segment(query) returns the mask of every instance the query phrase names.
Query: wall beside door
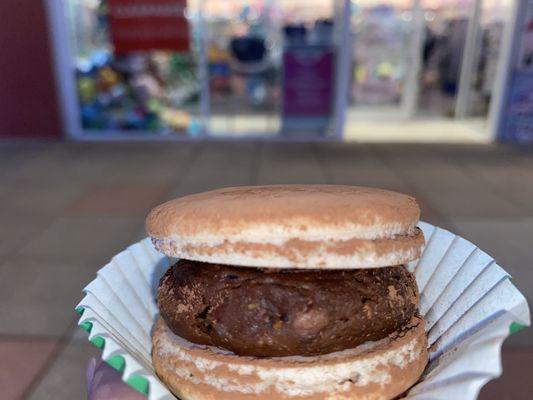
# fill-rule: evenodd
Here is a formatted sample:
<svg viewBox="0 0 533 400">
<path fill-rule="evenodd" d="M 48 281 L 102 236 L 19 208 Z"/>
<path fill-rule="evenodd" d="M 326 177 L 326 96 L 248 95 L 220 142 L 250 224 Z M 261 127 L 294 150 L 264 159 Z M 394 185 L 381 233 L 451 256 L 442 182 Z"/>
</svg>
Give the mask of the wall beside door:
<svg viewBox="0 0 533 400">
<path fill-rule="evenodd" d="M 45 5 L 43 0 L 1 0 L 0 5 L 0 47 L 1 51 L 0 64 L 0 137 L 31 138 L 58 138 L 62 136 L 57 97 L 50 47 L 48 27 L 46 20 Z"/>
</svg>

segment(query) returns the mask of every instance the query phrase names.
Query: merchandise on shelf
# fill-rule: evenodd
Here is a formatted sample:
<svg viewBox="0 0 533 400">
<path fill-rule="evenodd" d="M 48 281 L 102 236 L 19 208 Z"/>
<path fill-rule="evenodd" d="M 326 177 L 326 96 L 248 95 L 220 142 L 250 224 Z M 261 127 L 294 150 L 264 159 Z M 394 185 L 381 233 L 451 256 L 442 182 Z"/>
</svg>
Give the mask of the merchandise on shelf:
<svg viewBox="0 0 533 400">
<path fill-rule="evenodd" d="M 83 127 L 87 129 L 142 130 L 142 131 L 185 132 L 190 128 L 191 117 L 188 109 L 198 101 L 199 85 L 195 77 L 194 64 L 188 55 L 159 52 L 116 57 L 109 55 L 106 60 L 102 60 L 101 51 L 96 51 L 95 57 L 90 57 L 80 62 L 77 71 L 77 86 Z"/>
</svg>

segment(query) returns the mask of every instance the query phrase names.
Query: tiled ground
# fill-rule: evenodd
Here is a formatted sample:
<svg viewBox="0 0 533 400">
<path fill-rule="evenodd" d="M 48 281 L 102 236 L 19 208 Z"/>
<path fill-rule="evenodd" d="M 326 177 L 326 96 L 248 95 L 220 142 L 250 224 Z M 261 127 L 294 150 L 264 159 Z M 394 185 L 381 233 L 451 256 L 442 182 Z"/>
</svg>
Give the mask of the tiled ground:
<svg viewBox="0 0 533 400">
<path fill-rule="evenodd" d="M 99 354 L 76 328 L 76 316 L 72 310 L 81 296 L 81 289 L 108 258 L 142 236 L 144 216 L 151 207 L 164 200 L 180 195 L 228 185 L 281 183 L 329 183 L 371 185 L 399 190 L 416 195 L 422 207 L 424 219 L 462 234 L 490 253 L 513 274 L 516 285 L 532 300 L 533 292 L 533 153 L 503 147 L 483 146 L 396 145 L 241 143 L 218 143 L 86 144 L 62 143 L 0 144 L 0 318 L 0 383 L 2 399 L 80 399 L 85 397 L 85 365 L 90 356 Z M 527 399 L 533 391 L 533 330 L 524 330 L 507 341 L 504 352 L 504 376 L 483 389 L 482 399 Z"/>
</svg>

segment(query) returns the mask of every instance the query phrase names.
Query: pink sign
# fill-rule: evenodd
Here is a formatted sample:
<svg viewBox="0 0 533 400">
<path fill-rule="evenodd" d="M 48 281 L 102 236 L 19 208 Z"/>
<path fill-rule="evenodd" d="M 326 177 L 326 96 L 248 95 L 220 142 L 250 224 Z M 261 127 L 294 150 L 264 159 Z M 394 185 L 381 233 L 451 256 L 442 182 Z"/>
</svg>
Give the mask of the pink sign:
<svg viewBox="0 0 533 400">
<path fill-rule="evenodd" d="M 332 106 L 333 90 L 334 53 L 331 48 L 320 46 L 303 46 L 287 49 L 283 56 L 283 116 L 303 116 L 307 117 L 314 116 L 327 116 L 331 114 Z"/>
<path fill-rule="evenodd" d="M 116 54 L 157 49 L 179 51 L 189 51 L 189 26 L 184 14 L 187 0 L 108 0 L 111 39 Z"/>
</svg>

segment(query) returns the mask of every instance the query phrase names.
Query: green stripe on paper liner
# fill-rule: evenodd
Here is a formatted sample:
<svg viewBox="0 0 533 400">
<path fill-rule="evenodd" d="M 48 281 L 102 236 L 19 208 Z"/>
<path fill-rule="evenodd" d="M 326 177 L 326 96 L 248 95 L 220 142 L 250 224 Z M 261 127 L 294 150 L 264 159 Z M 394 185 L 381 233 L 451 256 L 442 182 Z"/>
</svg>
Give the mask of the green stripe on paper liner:
<svg viewBox="0 0 533 400">
<path fill-rule="evenodd" d="M 141 393 L 148 396 L 149 390 L 149 383 L 148 379 L 142 376 L 138 375 L 132 375 L 129 379 L 124 382 L 129 385 L 129 386 Z M 124 371 L 126 364 L 125 358 L 119 355 L 115 355 L 104 361 L 109 365 L 116 370 L 121 373 Z M 89 341 L 94 345 L 100 349 L 103 350 L 105 346 L 105 339 L 99 336 L 95 336 Z"/>
<path fill-rule="evenodd" d="M 142 394 L 148 396 L 150 383 L 147 378 L 139 375 L 132 375 L 125 383 Z M 115 355 L 104 361 L 113 368 L 121 373 L 124 371 L 126 364 L 125 358 L 119 355 Z M 95 336 L 89 340 L 93 345 L 101 350 L 105 349 L 105 339 L 100 336 Z M 86 321 L 78 325 L 80 328 L 89 333 L 91 332 L 93 325 L 90 321 Z M 74 310 L 79 314 L 82 315 L 84 311 L 84 307 L 78 307 Z"/>
<path fill-rule="evenodd" d="M 126 382 L 129 386 L 141 393 L 147 396 L 149 392 L 149 381 L 145 377 L 137 375 L 132 375 Z"/>
<path fill-rule="evenodd" d="M 93 324 L 89 321 L 86 321 L 78 325 L 81 329 L 89 333 L 91 332 Z"/>
<path fill-rule="evenodd" d="M 138 375 L 132 375 L 129 379 L 124 382 L 129 385 L 129 386 L 141 393 L 147 396 L 149 392 L 149 383 L 148 379 L 142 376 Z M 121 373 L 124 371 L 126 364 L 125 358 L 119 355 L 115 355 L 104 361 L 109 365 L 116 370 Z M 105 346 L 105 339 L 99 336 L 95 336 L 89 341 L 94 345 L 100 349 L 103 350 Z"/>
<path fill-rule="evenodd" d="M 510 334 L 513 334 L 518 332 L 527 327 L 526 326 L 520 323 L 514 322 L 509 326 L 509 330 Z"/>
<path fill-rule="evenodd" d="M 105 346 L 105 339 L 99 336 L 94 336 L 94 337 L 90 339 L 90 342 L 96 347 L 101 350 L 103 350 Z"/>
<path fill-rule="evenodd" d="M 120 372 L 123 372 L 125 368 L 125 360 L 123 356 L 119 355 L 115 355 L 104 361 L 106 362 L 106 363 L 116 370 Z"/>
</svg>

